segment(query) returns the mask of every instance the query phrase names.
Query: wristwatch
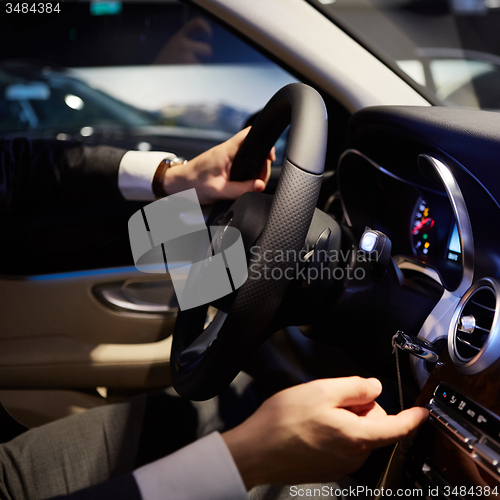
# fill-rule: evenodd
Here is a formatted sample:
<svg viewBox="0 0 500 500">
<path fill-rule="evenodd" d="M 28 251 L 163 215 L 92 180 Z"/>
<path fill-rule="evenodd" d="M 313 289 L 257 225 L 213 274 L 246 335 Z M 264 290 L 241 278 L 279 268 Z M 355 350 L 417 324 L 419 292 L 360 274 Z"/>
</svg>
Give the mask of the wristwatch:
<svg viewBox="0 0 500 500">
<path fill-rule="evenodd" d="M 161 161 L 155 172 L 152 183 L 152 189 L 154 194 L 156 198 L 162 198 L 169 195 L 167 194 L 164 188 L 163 181 L 166 171 L 173 166 L 185 164 L 189 161 L 182 157 L 175 157 L 171 159 L 165 159 Z"/>
</svg>

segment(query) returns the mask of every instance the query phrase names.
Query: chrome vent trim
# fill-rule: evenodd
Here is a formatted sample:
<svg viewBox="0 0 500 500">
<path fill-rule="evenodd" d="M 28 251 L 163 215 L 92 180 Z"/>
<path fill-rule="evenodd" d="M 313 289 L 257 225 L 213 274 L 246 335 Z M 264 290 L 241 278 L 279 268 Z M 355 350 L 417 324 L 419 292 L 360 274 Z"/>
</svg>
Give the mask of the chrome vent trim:
<svg viewBox="0 0 500 500">
<path fill-rule="evenodd" d="M 429 154 L 421 154 L 418 161 L 425 160 L 432 166 L 439 176 L 448 196 L 456 222 L 458 230 L 461 247 L 461 264 L 463 273 L 461 282 L 455 291 L 451 292 L 458 296 L 462 296 L 472 284 L 474 272 L 474 246 L 472 229 L 468 212 L 464 198 L 457 181 L 446 163 L 437 156 Z"/>
<path fill-rule="evenodd" d="M 459 302 L 453 315 L 448 336 L 448 347 L 451 358 L 461 372 L 469 375 L 479 373 L 491 365 L 500 358 L 500 285 L 497 281 L 490 278 L 483 278 L 474 283 L 466 292 Z"/>
</svg>

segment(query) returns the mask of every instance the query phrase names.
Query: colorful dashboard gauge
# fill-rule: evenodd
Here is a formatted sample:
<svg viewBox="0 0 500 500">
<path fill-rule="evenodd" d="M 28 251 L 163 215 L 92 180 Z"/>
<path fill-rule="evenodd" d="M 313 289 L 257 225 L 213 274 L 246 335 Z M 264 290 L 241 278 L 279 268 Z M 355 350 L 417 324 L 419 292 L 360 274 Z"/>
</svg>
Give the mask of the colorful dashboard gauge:
<svg viewBox="0 0 500 500">
<path fill-rule="evenodd" d="M 411 239 L 413 248 L 416 253 L 422 255 L 428 255 L 433 253 L 436 237 L 436 225 L 431 211 L 429 208 L 425 199 L 421 198 L 417 201 L 412 217 L 411 232 Z"/>
</svg>

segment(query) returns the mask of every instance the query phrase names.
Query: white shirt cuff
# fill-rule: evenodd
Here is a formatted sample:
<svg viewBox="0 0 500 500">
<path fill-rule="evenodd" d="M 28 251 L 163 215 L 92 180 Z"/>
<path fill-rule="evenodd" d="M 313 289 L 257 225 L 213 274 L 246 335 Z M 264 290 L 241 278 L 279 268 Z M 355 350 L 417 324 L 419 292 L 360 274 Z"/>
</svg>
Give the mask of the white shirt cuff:
<svg viewBox="0 0 500 500">
<path fill-rule="evenodd" d="M 215 432 L 168 456 L 137 469 L 133 474 L 138 486 L 143 500 L 248 500 L 248 496 L 240 475 L 229 451 L 219 432 Z"/>
<path fill-rule="evenodd" d="M 119 168 L 118 175 L 118 186 L 125 199 L 130 200 L 136 200 L 153 201 L 155 198 L 152 188 L 152 183 L 154 175 L 160 163 L 164 159 L 172 159 L 176 157 L 173 153 L 161 152 L 127 151 L 122 158 Z"/>
</svg>

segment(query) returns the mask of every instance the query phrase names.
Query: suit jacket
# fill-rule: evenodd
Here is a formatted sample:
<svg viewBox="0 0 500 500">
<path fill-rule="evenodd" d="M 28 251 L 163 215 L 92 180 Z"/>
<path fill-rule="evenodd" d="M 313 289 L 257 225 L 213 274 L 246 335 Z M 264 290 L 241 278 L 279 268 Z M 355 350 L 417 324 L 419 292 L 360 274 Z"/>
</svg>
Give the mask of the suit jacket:
<svg viewBox="0 0 500 500">
<path fill-rule="evenodd" d="M 127 474 L 127 475 L 107 481 L 98 485 L 83 489 L 66 496 L 53 497 L 53 500 L 124 500 L 141 500 L 141 496 L 136 482 L 132 474 Z"/>
<path fill-rule="evenodd" d="M 39 205 L 46 205 L 57 199 L 83 199 L 100 200 L 123 199 L 118 188 L 118 171 L 121 159 L 127 150 L 105 146 L 87 147 L 75 141 L 41 140 L 28 140 L 24 138 L 18 138 L 11 140 L 0 140 L 0 213 L 14 211 L 25 203 L 35 203 Z"/>
<path fill-rule="evenodd" d="M 25 203 L 48 204 L 56 199 L 81 197 L 93 199 L 123 199 L 118 188 L 118 172 L 120 161 L 126 150 L 104 146 L 86 147 L 75 141 L 41 140 L 28 140 L 21 137 L 11 140 L 0 140 L 0 214 L 12 212 Z M 74 500 L 92 499 L 94 500 L 118 498 L 125 500 L 140 500 L 140 494 L 132 473 L 99 485 L 82 490 L 63 498 Z M 12 438 L 6 430 L 11 428 L 14 433 L 22 431 L 22 427 L 5 412 L 0 415 L 3 435 Z"/>
</svg>

